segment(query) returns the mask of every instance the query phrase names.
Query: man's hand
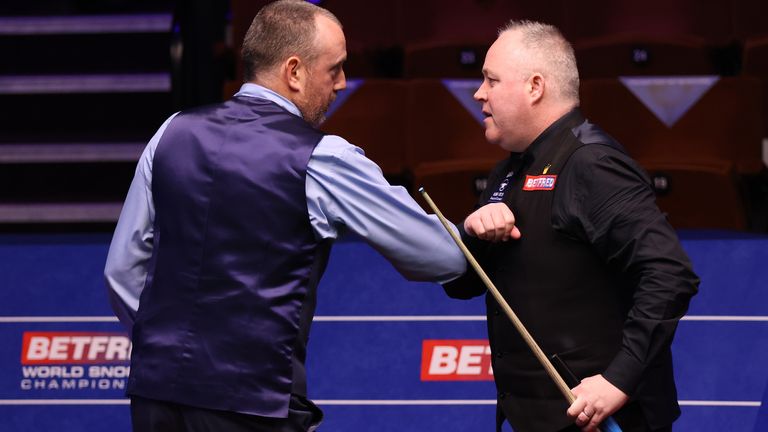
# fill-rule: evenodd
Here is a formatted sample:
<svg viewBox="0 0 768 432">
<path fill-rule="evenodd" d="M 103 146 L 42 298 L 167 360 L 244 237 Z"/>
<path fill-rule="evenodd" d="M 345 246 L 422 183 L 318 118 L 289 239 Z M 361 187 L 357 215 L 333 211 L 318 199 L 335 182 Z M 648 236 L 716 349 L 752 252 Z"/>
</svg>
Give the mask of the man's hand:
<svg viewBox="0 0 768 432">
<path fill-rule="evenodd" d="M 515 225 L 515 218 L 512 212 L 506 204 L 502 203 L 491 203 L 480 208 L 468 216 L 464 222 L 464 229 L 467 234 L 492 242 L 506 241 L 511 238 L 518 239 L 522 236 L 519 230 Z"/>
<path fill-rule="evenodd" d="M 567 411 L 567 415 L 575 420 L 576 425 L 586 432 L 596 431 L 598 426 L 609 416 L 622 407 L 629 399 L 627 395 L 607 381 L 602 375 L 596 375 L 584 379 L 579 385 L 572 390 L 577 399 L 572 404 Z"/>
</svg>

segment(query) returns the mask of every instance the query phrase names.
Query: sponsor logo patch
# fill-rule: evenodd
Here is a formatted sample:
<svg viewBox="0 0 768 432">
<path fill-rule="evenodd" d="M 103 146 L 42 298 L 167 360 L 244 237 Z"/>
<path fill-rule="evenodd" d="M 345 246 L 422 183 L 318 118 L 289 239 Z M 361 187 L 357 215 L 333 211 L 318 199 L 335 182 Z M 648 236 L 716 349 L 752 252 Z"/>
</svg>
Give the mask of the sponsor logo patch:
<svg viewBox="0 0 768 432">
<path fill-rule="evenodd" d="M 23 337 L 21 363 L 25 365 L 38 364 L 78 364 L 89 363 L 94 364 L 127 362 L 130 358 L 131 343 L 126 335 L 119 333 L 81 332 L 24 332 Z"/>
<path fill-rule="evenodd" d="M 493 375 L 491 364 L 491 350 L 487 340 L 423 340 L 422 349 L 421 381 L 493 381 Z"/>
<path fill-rule="evenodd" d="M 33 392 L 38 394 L 55 395 L 67 393 L 85 395 L 92 391 L 125 391 L 130 369 L 129 361 L 132 346 L 127 334 L 112 332 L 83 332 L 61 331 L 50 332 L 26 331 L 22 335 L 21 357 L 20 361 L 21 371 L 19 390 Z"/>
<path fill-rule="evenodd" d="M 523 190 L 526 191 L 549 190 L 553 190 L 555 186 L 557 175 L 545 175 L 533 176 L 527 175 L 523 186 Z"/>
</svg>

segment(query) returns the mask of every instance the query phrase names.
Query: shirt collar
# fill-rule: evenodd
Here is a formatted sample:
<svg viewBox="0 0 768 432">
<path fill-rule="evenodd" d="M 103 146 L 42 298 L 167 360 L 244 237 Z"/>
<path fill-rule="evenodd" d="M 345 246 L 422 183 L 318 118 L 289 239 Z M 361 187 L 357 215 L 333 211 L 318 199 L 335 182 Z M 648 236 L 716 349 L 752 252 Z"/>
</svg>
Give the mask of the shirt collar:
<svg viewBox="0 0 768 432">
<path fill-rule="evenodd" d="M 280 106 L 291 113 L 300 117 L 302 117 L 301 113 L 294 103 L 281 95 L 267 88 L 257 84 L 248 82 L 243 84 L 240 89 L 234 96 L 238 96 L 253 97 L 268 100 Z"/>
<path fill-rule="evenodd" d="M 570 129 L 584 122 L 584 118 L 578 107 L 574 107 L 574 108 L 554 122 L 541 133 L 522 154 L 522 157 L 529 160 L 535 160 L 537 155 L 541 153 L 545 147 L 541 144 L 564 129 Z"/>
</svg>

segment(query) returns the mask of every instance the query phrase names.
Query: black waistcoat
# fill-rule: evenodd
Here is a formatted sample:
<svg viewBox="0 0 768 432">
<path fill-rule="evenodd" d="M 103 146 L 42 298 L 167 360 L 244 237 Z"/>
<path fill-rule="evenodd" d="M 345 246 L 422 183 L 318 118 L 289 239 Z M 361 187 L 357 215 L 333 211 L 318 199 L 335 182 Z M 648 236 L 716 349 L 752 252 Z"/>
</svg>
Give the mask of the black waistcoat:
<svg viewBox="0 0 768 432">
<path fill-rule="evenodd" d="M 558 354 L 579 378 L 601 373 L 620 348 L 622 324 L 628 307 L 620 295 L 619 282 L 589 245 L 553 229 L 552 207 L 558 184 L 558 175 L 567 164 L 570 155 L 584 144 L 575 137 L 570 127 L 560 127 L 549 131 L 544 140 L 537 140 L 518 163 L 512 157 L 509 162 L 498 167 L 489 179 L 486 200 L 497 190 L 511 168 L 517 171 L 509 178 L 503 198 L 513 211 L 522 235 L 521 239 L 491 246 L 486 270 L 506 300 L 547 355 Z M 571 424 L 565 413 L 568 405 L 565 399 L 492 297 L 488 294 L 487 301 L 489 339 L 493 354 L 493 366 L 501 407 L 516 431 L 538 431 L 557 430 Z"/>
</svg>

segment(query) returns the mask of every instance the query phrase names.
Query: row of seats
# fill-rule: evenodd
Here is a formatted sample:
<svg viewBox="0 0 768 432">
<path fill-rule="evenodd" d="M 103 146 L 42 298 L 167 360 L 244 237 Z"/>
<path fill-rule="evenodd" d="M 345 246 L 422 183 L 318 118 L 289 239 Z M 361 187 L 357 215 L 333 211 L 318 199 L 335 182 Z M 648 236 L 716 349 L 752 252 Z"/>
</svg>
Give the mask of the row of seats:
<svg viewBox="0 0 768 432">
<path fill-rule="evenodd" d="M 657 197 L 657 203 L 662 211 L 666 213 L 672 225 L 677 228 L 698 229 L 715 229 L 764 231 L 766 227 L 765 203 L 759 200 L 765 198 L 765 178 L 750 178 L 736 175 L 731 164 L 723 161 L 706 164 L 696 164 L 681 162 L 670 162 L 664 163 L 639 161 L 650 177 Z M 493 165 L 493 161 L 475 160 L 457 160 L 427 165 L 416 171 L 413 183 L 425 188 L 447 217 L 456 222 L 461 221 L 476 205 L 478 197 L 485 187 L 487 175 Z M 757 194 L 750 194 L 755 180 L 762 182 Z M 418 202 L 421 198 L 414 193 Z"/>
<path fill-rule="evenodd" d="M 640 161 L 650 177 L 657 197 L 657 204 L 668 216 L 672 225 L 678 228 L 744 230 L 763 230 L 767 221 L 753 220 L 765 216 L 756 205 L 750 202 L 748 180 L 735 174 L 732 165 L 724 161 L 701 164 L 678 162 L 661 163 Z M 461 221 L 476 205 L 479 194 L 483 191 L 488 173 L 494 161 L 476 160 L 456 160 L 426 165 L 415 172 L 414 183 L 425 188 L 447 217 L 456 222 Z"/>
<path fill-rule="evenodd" d="M 506 155 L 502 150 L 487 143 L 484 138 L 483 126 L 472 110 L 480 111 L 480 104 L 473 101 L 466 107 L 452 92 L 449 84 L 440 80 L 366 80 L 357 82 L 356 87 L 339 107 L 332 106 L 332 110 L 322 128 L 326 132 L 340 135 L 363 148 L 370 157 L 378 163 L 386 174 L 399 174 L 407 169 L 412 170 L 421 164 L 446 160 L 477 158 L 501 159 Z M 469 86 L 458 90 L 460 97 L 471 97 L 476 87 L 472 81 Z"/>
<path fill-rule="evenodd" d="M 493 0 L 422 0 L 417 2 L 406 0 L 393 0 L 378 2 L 362 2 L 358 0 L 313 0 L 318 4 L 333 12 L 344 24 L 349 43 L 369 46 L 401 44 L 405 42 L 426 42 L 438 40 L 485 40 L 494 38 L 496 29 L 510 19 L 530 19 L 551 23 L 559 27 L 569 39 L 574 40 L 624 32 L 664 35 L 690 34 L 708 41 L 719 42 L 768 33 L 768 24 L 764 18 L 768 8 L 764 0 L 721 0 L 702 2 L 691 0 L 671 2 L 667 0 L 583 0 L 575 4 L 571 0 L 525 1 Z M 232 0 L 233 27 L 247 27 L 255 13 L 270 0 Z"/>
<path fill-rule="evenodd" d="M 445 215 L 454 220 L 460 220 L 471 210 L 484 186 L 483 180 L 495 163 L 506 156 L 505 152 L 485 141 L 483 127 L 474 114 L 453 95 L 447 84 L 439 80 L 367 80 L 361 83 L 341 106 L 334 110 L 322 127 L 324 131 L 342 136 L 365 150 L 367 156 L 378 163 L 390 181 L 407 186 L 416 197 L 416 189 L 422 185 L 440 206 Z M 471 94 L 475 85 L 463 88 L 463 98 Z M 479 109 L 479 103 L 469 107 Z M 417 196 L 418 202 L 425 203 Z"/>
<path fill-rule="evenodd" d="M 753 212 L 748 189 L 749 176 L 738 176 L 732 164 L 726 161 L 711 161 L 707 163 L 687 163 L 683 161 L 661 162 L 639 160 L 651 178 L 652 184 L 655 190 L 659 207 L 669 215 L 671 224 L 679 228 L 714 228 L 736 230 L 745 230 L 763 222 L 751 220 Z"/>
<path fill-rule="evenodd" d="M 701 39 L 689 36 L 663 37 L 653 35 L 619 34 L 578 40 L 573 43 L 580 75 L 583 79 L 606 78 L 631 75 L 737 75 L 768 76 L 768 37 L 750 39 L 740 43 L 731 43 L 723 45 L 711 45 Z M 477 78 L 481 76 L 485 55 L 493 39 L 486 41 L 434 41 L 382 47 L 348 47 L 348 60 L 344 68 L 348 76 L 359 77 L 411 78 Z"/>
<path fill-rule="evenodd" d="M 762 83 L 762 100 L 768 105 L 768 35 L 760 37 L 752 38 L 747 41 L 743 53 L 743 73 L 747 75 L 758 77 Z M 763 132 L 765 137 L 768 137 L 768 107 L 763 114 Z"/>
<path fill-rule="evenodd" d="M 622 143 L 636 159 L 654 161 L 673 161 L 705 163 L 711 161 L 729 161 L 741 173 L 754 173 L 762 168 L 762 131 L 761 118 L 764 107 L 760 94 L 761 84 L 757 79 L 749 77 L 732 77 L 644 78 L 583 80 L 581 87 L 581 105 L 583 112 Z"/>
<path fill-rule="evenodd" d="M 730 43 L 722 45 L 712 45 L 699 38 L 688 36 L 666 36 L 635 34 L 617 34 L 578 40 L 573 43 L 581 78 L 587 79 L 606 78 L 630 75 L 736 75 L 763 76 L 768 75 L 768 37 L 751 38 L 741 43 Z M 383 75 L 410 78 L 430 78 L 453 77 L 476 78 L 481 76 L 485 54 L 492 42 L 461 41 L 437 41 L 405 44 L 400 48 L 350 50 L 349 75 L 359 77 Z"/>
<path fill-rule="evenodd" d="M 735 77 L 713 78 L 709 81 L 661 81 L 659 88 L 652 87 L 650 93 L 664 91 L 698 91 L 685 109 L 679 109 L 674 119 L 658 115 L 630 90 L 630 83 L 614 79 L 585 80 L 582 85 L 582 109 L 589 118 L 619 140 L 652 176 L 662 209 L 669 212 L 676 227 L 712 227 L 742 229 L 748 228 L 747 203 L 743 195 L 743 177 L 757 175 L 762 171 L 760 121 L 762 109 L 758 81 L 752 78 Z M 478 104 L 471 101 L 471 96 L 480 81 L 462 80 L 424 80 L 371 80 L 351 81 L 349 94 L 339 98 L 322 127 L 326 132 L 340 135 L 364 149 L 369 157 L 378 163 L 389 178 L 414 189 L 424 186 L 452 220 L 460 220 L 471 209 L 484 186 L 484 179 L 494 164 L 506 156 L 503 151 L 485 141 Z M 640 82 L 640 90 L 656 83 Z"/>
<path fill-rule="evenodd" d="M 580 75 L 584 80 L 625 76 L 709 75 L 730 76 L 752 76 L 761 79 L 763 100 L 768 102 L 768 21 L 756 19 L 768 12 L 768 3 L 757 0 L 744 0 L 711 2 L 704 5 L 694 2 L 669 3 L 661 0 L 643 2 L 590 0 L 594 7 L 570 8 L 566 2 L 553 2 L 543 5 L 530 2 L 509 2 L 489 0 L 459 0 L 446 7 L 436 0 L 413 3 L 398 1 L 370 4 L 347 0 L 324 0 L 319 3 L 336 14 L 344 24 L 349 58 L 344 70 L 351 77 L 423 79 L 438 78 L 480 78 L 486 50 L 495 38 L 495 30 L 511 18 L 537 19 L 557 25 L 574 44 Z M 232 0 L 233 49 L 236 53 L 253 16 L 268 0 L 246 1 Z M 763 135 L 768 137 L 768 110 L 763 110 Z M 587 9 L 590 15 L 589 26 L 576 17 Z M 242 65 L 238 62 L 237 68 L 241 75 Z"/>
<path fill-rule="evenodd" d="M 764 194 L 749 196 L 755 182 L 763 182 L 765 167 L 762 158 L 762 149 L 764 101 L 759 80 L 751 77 L 728 77 L 659 78 L 660 85 L 653 87 L 654 78 L 635 78 L 635 84 L 641 85 L 632 93 L 633 78 L 585 80 L 581 86 L 582 108 L 586 115 L 619 140 L 651 176 L 660 208 L 669 214 L 673 225 L 682 228 L 720 228 L 742 230 L 766 223 L 752 219 L 765 218 L 765 214 L 755 214 L 753 202 L 765 200 Z M 660 99 L 656 108 L 640 98 L 665 90 L 676 96 L 670 100 Z M 670 103 L 684 104 L 678 112 Z M 703 94 L 696 93 L 697 82 Z"/>
<path fill-rule="evenodd" d="M 728 161 L 740 173 L 756 173 L 763 168 L 761 148 L 762 134 L 760 120 L 764 108 L 758 79 L 746 77 L 644 78 L 637 81 L 622 79 L 583 80 L 581 87 L 581 110 L 623 144 L 634 158 L 651 161 L 679 161 L 701 163 L 713 161 Z M 385 80 L 373 79 L 351 81 L 348 89 L 331 108 L 328 119 L 323 125 L 324 131 L 341 135 L 364 148 L 387 174 L 397 174 L 425 163 L 469 158 L 496 159 L 504 156 L 504 152 L 484 140 L 480 105 L 471 98 L 480 80 Z M 672 98 L 664 98 L 665 92 L 670 93 Z"/>
<path fill-rule="evenodd" d="M 456 0 L 448 6 L 440 0 L 413 2 L 402 0 L 374 3 L 351 0 L 323 0 L 318 3 L 335 13 L 344 25 L 349 53 L 348 75 L 359 77 L 393 77 L 416 78 L 445 77 L 478 77 L 486 50 L 495 38 L 497 29 L 511 19 L 533 19 L 556 24 L 576 48 L 582 76 L 586 78 L 611 77 L 630 74 L 736 74 L 741 66 L 740 57 L 751 58 L 752 54 L 742 52 L 742 44 L 747 49 L 768 32 L 768 23 L 750 25 L 754 16 L 764 16 L 768 8 L 762 0 L 717 1 L 703 5 L 698 2 L 670 2 L 659 0 L 647 2 L 592 0 L 573 8 L 566 0 L 550 2 L 513 2 L 498 0 Z M 236 52 L 254 14 L 269 0 L 233 0 L 232 5 L 232 29 Z"/>
</svg>

